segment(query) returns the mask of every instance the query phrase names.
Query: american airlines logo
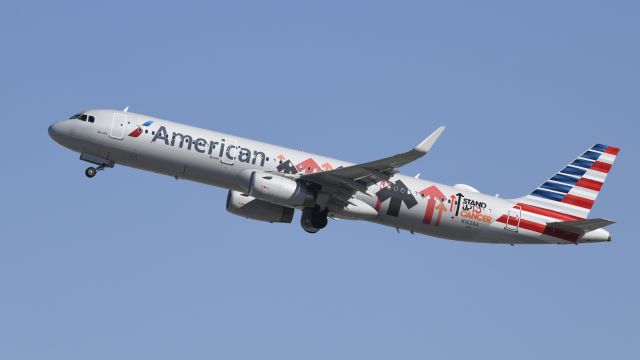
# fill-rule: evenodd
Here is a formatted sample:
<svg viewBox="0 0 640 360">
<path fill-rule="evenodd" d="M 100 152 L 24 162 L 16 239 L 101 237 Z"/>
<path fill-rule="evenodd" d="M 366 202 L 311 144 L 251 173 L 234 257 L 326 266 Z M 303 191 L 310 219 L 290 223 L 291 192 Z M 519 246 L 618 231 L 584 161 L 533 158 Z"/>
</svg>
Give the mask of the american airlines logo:
<svg viewBox="0 0 640 360">
<path fill-rule="evenodd" d="M 264 166 L 266 160 L 266 156 L 264 152 L 249 149 L 244 147 L 224 143 L 225 139 L 218 141 L 209 140 L 204 138 L 198 138 L 194 139 L 191 135 L 174 132 L 169 137 L 169 133 L 165 127 L 161 126 L 153 137 L 152 142 L 160 141 L 166 145 L 190 150 L 213 157 L 226 158 L 230 160 L 236 159 L 237 161 L 255 165 L 258 161 L 260 166 Z"/>
<path fill-rule="evenodd" d="M 138 126 L 127 136 L 134 137 L 139 137 L 143 132 L 143 127 L 147 128 L 148 127 L 154 123 L 154 121 L 152 120 L 148 120 L 140 126 Z"/>
</svg>

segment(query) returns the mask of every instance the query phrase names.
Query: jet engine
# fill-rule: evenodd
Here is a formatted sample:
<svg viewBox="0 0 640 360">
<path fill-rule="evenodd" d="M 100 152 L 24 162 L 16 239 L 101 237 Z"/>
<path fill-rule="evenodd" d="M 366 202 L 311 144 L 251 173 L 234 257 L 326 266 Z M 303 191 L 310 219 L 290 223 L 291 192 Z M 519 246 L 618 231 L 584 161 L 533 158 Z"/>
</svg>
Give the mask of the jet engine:
<svg viewBox="0 0 640 360">
<path fill-rule="evenodd" d="M 308 189 L 305 184 L 276 174 L 259 171 L 255 171 L 251 173 L 248 190 L 248 194 L 258 199 L 272 203 L 290 207 L 301 207 L 313 205 L 315 201 L 314 193 Z"/>
<path fill-rule="evenodd" d="M 262 221 L 273 223 L 291 223 L 293 218 L 294 212 L 293 208 L 283 206 L 260 200 L 246 194 L 231 190 L 228 194 L 226 208 L 230 213 L 247 218 Z"/>
</svg>

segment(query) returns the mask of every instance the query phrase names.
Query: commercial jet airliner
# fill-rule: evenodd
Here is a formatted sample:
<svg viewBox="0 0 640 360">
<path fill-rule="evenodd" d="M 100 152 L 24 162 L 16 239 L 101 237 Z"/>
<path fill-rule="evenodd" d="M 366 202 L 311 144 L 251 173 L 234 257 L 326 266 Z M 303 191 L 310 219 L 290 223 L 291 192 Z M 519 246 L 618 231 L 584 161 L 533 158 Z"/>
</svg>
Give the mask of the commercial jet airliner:
<svg viewBox="0 0 640 360">
<path fill-rule="evenodd" d="M 84 111 L 49 126 L 49 135 L 58 143 L 80 154 L 80 159 L 95 165 L 87 168 L 84 174 L 91 179 L 99 172 L 118 164 L 229 189 L 226 206 L 229 212 L 246 218 L 274 223 L 292 223 L 295 208 L 301 210 L 301 226 L 307 232 L 314 233 L 326 227 L 330 218 L 365 220 L 416 233 L 449 239 L 473 242 L 511 244 L 572 244 L 611 241 L 611 234 L 602 228 L 614 222 L 604 219 L 587 217 L 619 151 L 616 147 L 599 144 L 592 145 L 578 157 L 527 195 L 511 200 L 480 193 L 470 185 L 458 184 L 450 186 L 399 174 L 399 168 L 422 157 L 430 150 L 445 129 L 441 126 L 411 150 L 381 159 L 359 164 L 343 161 L 130 112 L 100 109 Z"/>
</svg>

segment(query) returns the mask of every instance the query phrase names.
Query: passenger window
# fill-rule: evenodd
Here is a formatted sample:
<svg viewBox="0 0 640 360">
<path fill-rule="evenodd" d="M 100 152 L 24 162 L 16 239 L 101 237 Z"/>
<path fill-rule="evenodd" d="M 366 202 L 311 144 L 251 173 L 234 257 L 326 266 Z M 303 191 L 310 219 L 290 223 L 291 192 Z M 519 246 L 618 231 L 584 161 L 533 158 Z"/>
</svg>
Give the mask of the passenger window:
<svg viewBox="0 0 640 360">
<path fill-rule="evenodd" d="M 78 118 L 82 121 L 86 121 L 87 119 L 87 115 L 84 114 L 82 115 Z"/>
<path fill-rule="evenodd" d="M 94 116 L 90 116 L 89 115 L 88 120 L 90 123 L 94 123 L 95 119 Z"/>
</svg>

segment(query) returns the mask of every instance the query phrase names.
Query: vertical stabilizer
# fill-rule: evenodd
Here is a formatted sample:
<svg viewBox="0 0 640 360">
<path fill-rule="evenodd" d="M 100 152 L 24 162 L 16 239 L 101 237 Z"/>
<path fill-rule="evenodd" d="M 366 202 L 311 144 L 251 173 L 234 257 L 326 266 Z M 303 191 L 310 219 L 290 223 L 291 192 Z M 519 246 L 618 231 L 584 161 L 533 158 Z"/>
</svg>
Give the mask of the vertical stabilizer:
<svg viewBox="0 0 640 360">
<path fill-rule="evenodd" d="M 600 144 L 596 144 L 562 169 L 528 195 L 518 200 L 525 211 L 533 212 L 546 217 L 564 221 L 579 220 L 587 218 L 619 152 L 619 148 Z"/>
</svg>

